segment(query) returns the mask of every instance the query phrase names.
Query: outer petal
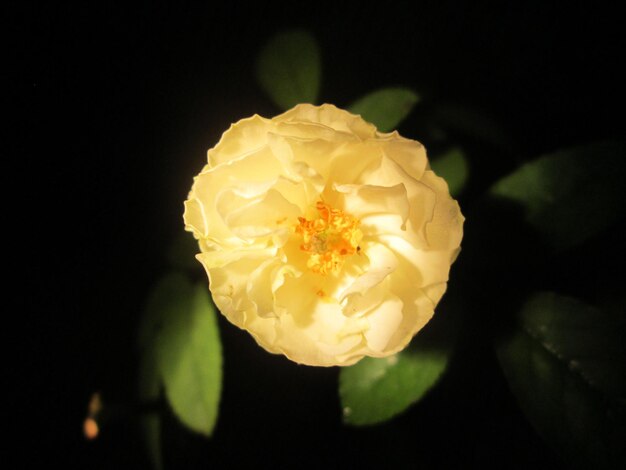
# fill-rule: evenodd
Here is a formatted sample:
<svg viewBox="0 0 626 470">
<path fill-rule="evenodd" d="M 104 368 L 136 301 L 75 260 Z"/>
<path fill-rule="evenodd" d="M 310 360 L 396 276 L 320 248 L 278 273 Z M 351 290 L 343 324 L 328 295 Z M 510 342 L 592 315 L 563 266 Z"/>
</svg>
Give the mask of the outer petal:
<svg viewBox="0 0 626 470">
<path fill-rule="evenodd" d="M 224 134 L 216 146 L 208 151 L 208 164 L 209 168 L 215 167 L 221 164 L 238 159 L 245 155 L 255 151 L 266 145 L 268 133 L 272 131 L 273 125 L 270 120 L 255 115 L 249 118 L 244 119 L 232 125 Z"/>
<path fill-rule="evenodd" d="M 298 122 L 317 123 L 331 128 L 337 132 L 355 136 L 361 139 L 366 139 L 374 137 L 376 132 L 376 128 L 362 119 L 359 115 L 355 115 L 339 108 L 331 104 L 324 104 L 320 106 L 316 106 L 309 104 L 301 104 L 272 119 L 276 122 Z"/>
</svg>

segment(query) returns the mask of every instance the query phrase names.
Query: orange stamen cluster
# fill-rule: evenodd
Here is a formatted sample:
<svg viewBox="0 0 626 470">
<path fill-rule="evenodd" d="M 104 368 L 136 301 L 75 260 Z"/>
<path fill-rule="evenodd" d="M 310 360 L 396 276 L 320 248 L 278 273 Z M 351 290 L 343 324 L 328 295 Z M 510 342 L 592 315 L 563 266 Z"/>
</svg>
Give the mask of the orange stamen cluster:
<svg viewBox="0 0 626 470">
<path fill-rule="evenodd" d="M 303 237 L 303 242 L 299 248 L 310 255 L 306 265 L 314 272 L 325 275 L 331 272 L 336 273 L 341 269 L 346 257 L 355 254 L 360 250 L 359 244 L 363 233 L 359 230 L 360 220 L 320 201 L 315 205 L 319 217 L 311 220 L 302 217 L 298 218 L 299 223 L 295 228 L 295 232 Z"/>
</svg>

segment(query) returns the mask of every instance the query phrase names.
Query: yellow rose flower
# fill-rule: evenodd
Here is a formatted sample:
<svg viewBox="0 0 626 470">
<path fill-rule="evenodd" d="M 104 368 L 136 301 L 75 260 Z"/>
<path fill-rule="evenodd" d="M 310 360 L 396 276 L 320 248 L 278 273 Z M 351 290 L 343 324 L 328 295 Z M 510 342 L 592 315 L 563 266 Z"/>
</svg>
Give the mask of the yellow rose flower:
<svg viewBox="0 0 626 470">
<path fill-rule="evenodd" d="M 451 198 L 446 182 L 430 170 L 424 147 L 418 142 L 401 137 L 397 132 L 382 133 L 362 118 L 328 104 L 320 106 L 302 104 L 270 120 L 256 115 L 232 125 L 215 147 L 208 151 L 208 163 L 195 179 L 184 210 L 185 227 L 198 239 L 201 253 L 196 256 L 208 273 L 213 301 L 230 322 L 249 332 L 266 351 L 283 354 L 297 363 L 320 366 L 351 365 L 365 356 L 384 357 L 402 350 L 431 317 L 446 288 L 450 266 L 460 249 L 464 219 L 456 201 Z"/>
</svg>

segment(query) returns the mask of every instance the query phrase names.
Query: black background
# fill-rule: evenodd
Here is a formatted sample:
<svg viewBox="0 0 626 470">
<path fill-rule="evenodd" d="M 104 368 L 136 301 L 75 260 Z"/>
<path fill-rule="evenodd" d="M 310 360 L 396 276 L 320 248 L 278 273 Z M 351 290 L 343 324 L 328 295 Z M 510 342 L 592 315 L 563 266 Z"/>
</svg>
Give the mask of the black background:
<svg viewBox="0 0 626 470">
<path fill-rule="evenodd" d="M 321 4 L 312 2 L 263 5 L 168 4 L 164 2 L 76 4 L 24 3 L 6 16 L 12 58 L 16 58 L 16 86 L 8 90 L 17 96 L 24 125 L 18 135 L 14 161 L 18 162 L 17 230 L 28 242 L 20 263 L 28 272 L 22 279 L 28 290 L 19 303 L 27 334 L 19 338 L 9 369 L 16 372 L 19 396 L 26 404 L 10 422 L 17 437 L 30 443 L 18 460 L 22 467 L 56 461 L 67 467 L 100 468 L 141 467 L 149 465 L 129 417 L 110 423 L 96 442 L 85 442 L 81 431 L 89 394 L 100 390 L 108 402 L 125 403 L 133 399 L 137 367 L 135 347 L 136 327 L 147 290 L 167 269 L 164 253 L 182 228 L 182 202 L 207 153 L 230 123 L 255 113 L 269 117 L 279 112 L 255 83 L 253 62 L 262 44 L 279 30 L 301 27 L 310 30 L 320 41 L 323 59 L 322 101 L 344 106 L 370 90 L 387 85 L 411 85 L 424 97 L 423 110 L 437 103 L 456 103 L 477 108 L 509 132 L 512 144 L 503 149 L 482 147 L 469 139 L 472 178 L 465 202 L 525 160 L 560 147 L 623 136 L 624 111 L 623 30 L 618 13 L 591 2 L 511 1 Z M 248 335 L 220 319 L 225 361 L 224 391 L 220 417 L 212 440 L 206 442 L 169 422 L 165 460 L 176 468 L 225 468 L 252 461 L 262 468 L 329 467 L 464 468 L 471 464 L 497 468 L 562 467 L 558 457 L 538 438 L 515 404 L 487 346 L 478 344 L 460 357 L 455 368 L 424 401 L 390 423 L 366 429 L 349 429 L 341 424 L 335 369 L 306 368 L 263 352 Z M 401 133 L 421 141 L 425 115 L 417 112 L 400 127 Z"/>
</svg>

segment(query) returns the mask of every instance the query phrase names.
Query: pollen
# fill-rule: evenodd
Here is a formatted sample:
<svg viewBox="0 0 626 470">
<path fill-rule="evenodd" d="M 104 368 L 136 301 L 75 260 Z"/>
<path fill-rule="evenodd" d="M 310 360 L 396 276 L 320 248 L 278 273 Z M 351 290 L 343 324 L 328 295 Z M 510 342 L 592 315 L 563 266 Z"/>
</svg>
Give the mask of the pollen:
<svg viewBox="0 0 626 470">
<path fill-rule="evenodd" d="M 307 265 L 313 272 L 325 275 L 332 273 L 337 274 L 342 267 L 347 257 L 360 252 L 359 244 L 363 235 L 359 228 L 360 220 L 319 200 L 316 205 L 317 217 L 310 220 L 303 217 L 298 217 L 298 224 L 295 228 L 295 233 L 301 235 L 303 243 L 300 245 L 300 249 L 309 255 Z"/>
</svg>

